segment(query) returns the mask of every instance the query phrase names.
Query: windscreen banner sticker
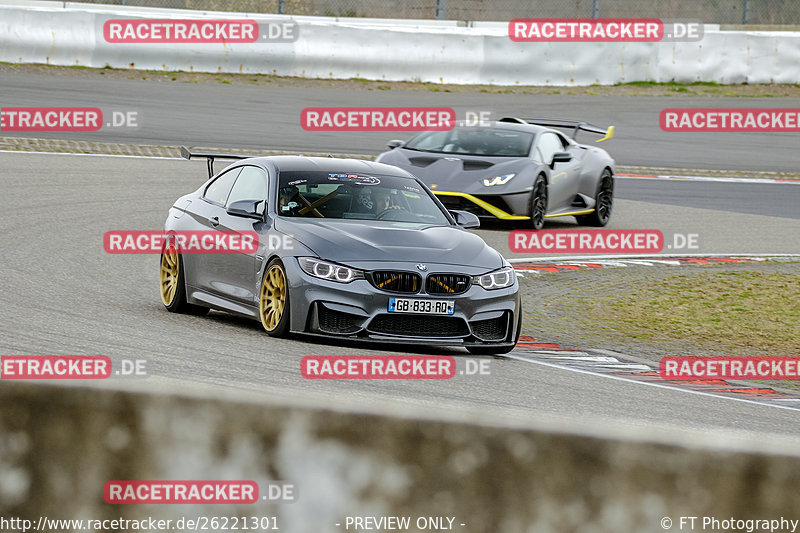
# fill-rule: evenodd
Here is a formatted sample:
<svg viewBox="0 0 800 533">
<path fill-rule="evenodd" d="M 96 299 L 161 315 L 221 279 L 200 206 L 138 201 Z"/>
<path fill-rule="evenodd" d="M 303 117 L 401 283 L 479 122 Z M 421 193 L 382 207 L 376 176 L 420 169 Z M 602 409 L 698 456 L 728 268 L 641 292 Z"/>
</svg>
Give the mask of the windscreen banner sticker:
<svg viewBox="0 0 800 533">
<path fill-rule="evenodd" d="M 332 181 L 354 181 L 362 185 L 377 185 L 381 183 L 380 179 L 376 177 L 370 176 L 366 176 L 354 174 L 332 173 L 328 175 L 328 179 Z"/>
</svg>

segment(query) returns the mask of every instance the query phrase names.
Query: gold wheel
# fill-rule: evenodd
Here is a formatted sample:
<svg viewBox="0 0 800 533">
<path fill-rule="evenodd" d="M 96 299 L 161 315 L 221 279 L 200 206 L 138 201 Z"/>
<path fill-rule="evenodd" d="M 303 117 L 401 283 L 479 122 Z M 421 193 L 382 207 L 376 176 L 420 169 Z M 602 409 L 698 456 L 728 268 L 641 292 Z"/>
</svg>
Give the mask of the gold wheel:
<svg viewBox="0 0 800 533">
<path fill-rule="evenodd" d="M 260 298 L 260 316 L 263 327 L 269 332 L 275 331 L 280 324 L 283 316 L 287 298 L 286 279 L 282 266 L 278 264 L 274 264 L 269 267 L 262 284 Z"/>
<path fill-rule="evenodd" d="M 160 269 L 160 293 L 162 301 L 166 307 L 173 304 L 177 293 L 180 269 L 179 264 L 179 257 L 177 251 L 171 242 L 165 248 L 162 254 Z"/>
</svg>

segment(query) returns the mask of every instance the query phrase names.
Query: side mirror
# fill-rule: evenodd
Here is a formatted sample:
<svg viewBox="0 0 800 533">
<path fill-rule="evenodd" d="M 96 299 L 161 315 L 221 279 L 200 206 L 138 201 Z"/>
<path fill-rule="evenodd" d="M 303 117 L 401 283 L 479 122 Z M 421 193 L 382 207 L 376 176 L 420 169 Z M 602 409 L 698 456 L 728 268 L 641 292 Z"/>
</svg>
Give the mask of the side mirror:
<svg viewBox="0 0 800 533">
<path fill-rule="evenodd" d="M 405 141 L 399 140 L 391 140 L 387 142 L 387 145 L 389 149 L 393 149 L 398 147 L 402 147 L 405 143 Z"/>
<path fill-rule="evenodd" d="M 480 221 L 478 217 L 474 214 L 466 211 L 460 210 L 451 210 L 450 212 L 453 217 L 458 225 L 466 229 L 472 229 L 480 227 Z"/>
<path fill-rule="evenodd" d="M 556 163 L 566 163 L 571 161 L 572 157 L 571 153 L 565 152 L 558 152 L 554 154 L 552 164 L 553 167 Z"/>
<path fill-rule="evenodd" d="M 229 215 L 255 219 L 259 220 L 263 220 L 263 215 L 259 212 L 258 207 L 264 200 L 242 200 L 231 203 L 227 209 Z"/>
</svg>

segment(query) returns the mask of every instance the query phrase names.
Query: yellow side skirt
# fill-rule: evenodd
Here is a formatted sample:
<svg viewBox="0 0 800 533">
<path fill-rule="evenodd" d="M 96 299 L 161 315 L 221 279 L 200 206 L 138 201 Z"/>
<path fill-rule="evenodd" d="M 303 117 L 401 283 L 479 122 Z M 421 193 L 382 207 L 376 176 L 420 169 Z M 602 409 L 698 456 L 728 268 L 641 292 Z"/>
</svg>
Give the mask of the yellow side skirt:
<svg viewBox="0 0 800 533">
<path fill-rule="evenodd" d="M 525 216 L 512 215 L 472 195 L 467 193 L 444 191 L 432 191 L 438 196 L 451 196 L 462 197 L 484 209 L 499 219 L 506 220 L 529 220 L 531 217 Z"/>
<path fill-rule="evenodd" d="M 545 215 L 545 218 L 550 218 L 566 216 L 573 216 L 584 215 L 592 213 L 596 210 L 592 208 L 593 209 L 589 209 L 577 211 L 553 214 L 549 214 Z"/>
<path fill-rule="evenodd" d="M 462 197 L 477 205 L 501 220 L 530 220 L 529 216 L 513 215 L 508 213 L 468 193 L 445 191 L 432 191 L 438 196 L 451 196 Z M 573 216 L 589 214 L 595 211 L 593 209 L 584 210 L 562 213 L 545 215 L 545 218 L 552 218 L 566 216 Z"/>
</svg>

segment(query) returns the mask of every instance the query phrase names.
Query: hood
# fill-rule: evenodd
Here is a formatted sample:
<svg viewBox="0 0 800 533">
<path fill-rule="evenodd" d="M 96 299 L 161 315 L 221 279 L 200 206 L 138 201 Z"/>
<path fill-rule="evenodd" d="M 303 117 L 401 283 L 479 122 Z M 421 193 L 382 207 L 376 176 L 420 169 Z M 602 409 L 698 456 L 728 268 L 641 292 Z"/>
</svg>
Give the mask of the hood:
<svg viewBox="0 0 800 533">
<path fill-rule="evenodd" d="M 444 154 L 416 151 L 399 148 L 382 154 L 377 158 L 380 162 L 396 166 L 413 174 L 434 191 L 438 190 L 477 193 L 485 192 L 487 188 L 482 183 L 482 179 L 513 173 L 519 174 L 531 162 L 526 158 L 512 157 L 473 156 L 454 154 Z"/>
<path fill-rule="evenodd" d="M 296 219 L 277 217 L 275 223 L 275 229 L 292 237 L 315 252 L 321 258 L 343 263 L 384 261 L 391 262 L 435 263 L 491 269 L 500 268 L 503 260 L 499 253 L 485 243 L 482 238 L 463 229 L 451 226 L 435 226 L 386 221 L 297 218 Z"/>
</svg>

